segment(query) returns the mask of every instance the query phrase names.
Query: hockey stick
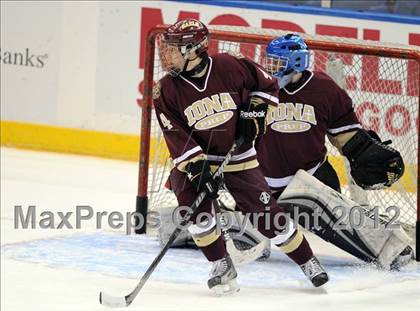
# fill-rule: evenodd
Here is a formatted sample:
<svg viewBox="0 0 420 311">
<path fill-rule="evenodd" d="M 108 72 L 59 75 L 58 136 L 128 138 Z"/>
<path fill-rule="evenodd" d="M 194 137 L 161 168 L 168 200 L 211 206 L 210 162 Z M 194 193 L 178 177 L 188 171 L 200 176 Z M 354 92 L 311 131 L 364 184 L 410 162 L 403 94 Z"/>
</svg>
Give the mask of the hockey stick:
<svg viewBox="0 0 420 311">
<path fill-rule="evenodd" d="M 180 225 L 174 230 L 169 239 L 161 251 L 154 260 L 142 277 L 137 285 L 131 293 L 123 297 L 117 297 L 109 295 L 100 291 L 99 300 L 101 304 L 111 307 L 126 307 L 130 305 L 136 297 L 147 281 L 157 266 L 179 234 L 184 226 L 186 225 L 194 212 L 204 200 L 206 196 L 206 191 L 201 191 L 198 196 L 184 216 Z M 243 138 L 239 138 L 232 146 L 226 155 L 224 160 L 212 177 L 216 178 L 221 177 L 226 166 L 231 159 L 234 151 L 241 146 L 243 142 Z"/>
<path fill-rule="evenodd" d="M 227 224 L 224 218 L 222 212 L 220 219 L 221 225 L 221 229 L 225 242 L 227 251 L 229 254 L 234 264 L 237 265 L 246 264 L 254 261 L 263 256 L 264 251 L 266 248 L 264 241 L 257 244 L 251 248 L 245 250 L 241 250 L 236 247 L 230 234 L 227 227 L 226 229 Z M 226 206 L 223 208 L 224 204 L 217 198 L 214 203 L 219 207 L 220 210 L 227 210 Z"/>
</svg>

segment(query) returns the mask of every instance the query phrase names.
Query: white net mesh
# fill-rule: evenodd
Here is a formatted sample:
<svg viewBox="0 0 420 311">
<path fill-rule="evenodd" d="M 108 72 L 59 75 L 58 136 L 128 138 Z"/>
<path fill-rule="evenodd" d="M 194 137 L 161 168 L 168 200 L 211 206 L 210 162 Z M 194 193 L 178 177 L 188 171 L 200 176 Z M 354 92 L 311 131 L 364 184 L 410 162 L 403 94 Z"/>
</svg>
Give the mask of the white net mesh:
<svg viewBox="0 0 420 311">
<path fill-rule="evenodd" d="M 387 190 L 363 191 L 352 185 L 345 161 L 334 147 L 328 144 L 329 158 L 339 175 L 343 192 L 359 203 L 367 203 L 384 209 L 390 206 L 396 206 L 401 210 L 400 221 L 411 225 L 415 223 L 417 204 L 417 186 L 419 90 L 419 65 L 416 61 L 386 56 L 390 47 L 405 50 L 413 49 L 419 51 L 416 47 L 334 37 L 303 35 L 311 50 L 311 69 L 326 72 L 349 94 L 353 101 L 356 113 L 365 128 L 375 130 L 383 140 L 392 139 L 392 146 L 400 151 L 406 164 L 406 170 L 403 178 Z M 164 187 L 171 165 L 161 130 L 153 112 L 152 121 L 150 159 L 148 182 L 149 211 L 177 205 L 175 196 Z M 211 37 L 209 53 L 224 52 L 240 52 L 257 62 L 261 62 L 267 36 L 275 37 L 286 34 L 280 31 L 228 26 L 210 27 L 211 31 L 220 30 L 237 35 L 228 41 L 217 40 L 217 34 Z M 155 52 L 153 78 L 156 83 L 165 73 L 162 71 L 158 54 Z M 334 50 L 340 49 L 340 45 L 347 45 L 341 51 L 330 52 L 316 46 L 318 42 L 333 42 L 336 46 Z M 248 33 L 261 35 L 261 44 L 247 42 L 243 35 Z M 354 54 L 355 49 L 348 48 L 349 44 L 355 47 L 369 47 L 371 55 Z M 223 199 L 227 205 L 234 204 L 232 198 L 226 195 Z"/>
</svg>

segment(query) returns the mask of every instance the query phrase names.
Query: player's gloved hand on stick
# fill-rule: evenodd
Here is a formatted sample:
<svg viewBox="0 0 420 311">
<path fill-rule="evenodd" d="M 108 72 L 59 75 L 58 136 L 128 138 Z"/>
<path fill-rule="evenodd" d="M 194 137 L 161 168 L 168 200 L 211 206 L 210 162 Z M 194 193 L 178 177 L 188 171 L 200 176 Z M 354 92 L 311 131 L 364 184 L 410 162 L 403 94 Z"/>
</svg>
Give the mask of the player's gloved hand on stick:
<svg viewBox="0 0 420 311">
<path fill-rule="evenodd" d="M 187 163 L 186 168 L 187 176 L 191 182 L 198 192 L 205 191 L 210 199 L 215 199 L 218 197 L 219 183 L 218 181 L 214 179 L 210 169 L 210 166 L 206 160 L 198 160 L 198 161 Z"/>
<path fill-rule="evenodd" d="M 258 97 L 254 96 L 250 98 L 249 102 L 241 107 L 239 111 L 239 117 L 236 132 L 236 137 L 237 139 L 242 136 L 245 144 L 252 142 L 258 137 L 262 135 L 266 132 L 266 118 L 268 107 L 264 100 Z"/>
<path fill-rule="evenodd" d="M 377 134 L 373 132 L 367 132 L 361 129 L 343 146 L 343 153 L 349 160 L 351 168 L 351 174 L 357 184 L 364 189 L 379 189 L 390 186 L 398 180 L 404 174 L 404 163 L 400 153 L 389 145 L 391 141 L 382 142 Z"/>
</svg>

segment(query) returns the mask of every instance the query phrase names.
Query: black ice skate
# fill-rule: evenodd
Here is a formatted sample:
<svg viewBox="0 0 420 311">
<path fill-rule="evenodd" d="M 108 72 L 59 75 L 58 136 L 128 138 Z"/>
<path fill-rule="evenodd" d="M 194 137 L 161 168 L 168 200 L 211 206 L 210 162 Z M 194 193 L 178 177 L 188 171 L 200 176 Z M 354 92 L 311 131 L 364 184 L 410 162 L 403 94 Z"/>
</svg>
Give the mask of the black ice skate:
<svg viewBox="0 0 420 311">
<path fill-rule="evenodd" d="M 328 275 L 315 256 L 314 256 L 308 260 L 305 264 L 301 265 L 300 266 L 304 273 L 311 282 L 316 287 L 322 286 L 324 284 L 329 281 Z"/>
<path fill-rule="evenodd" d="M 208 282 L 208 287 L 215 292 L 217 296 L 225 295 L 233 293 L 239 291 L 239 287 L 236 281 L 237 273 L 234 266 L 232 261 L 229 255 L 225 257 L 212 263 L 213 265 Z"/>
<path fill-rule="evenodd" d="M 392 270 L 398 270 L 409 263 L 414 260 L 415 256 L 414 254 L 414 250 L 409 246 L 407 246 L 394 260 L 391 264 L 390 267 Z"/>
</svg>

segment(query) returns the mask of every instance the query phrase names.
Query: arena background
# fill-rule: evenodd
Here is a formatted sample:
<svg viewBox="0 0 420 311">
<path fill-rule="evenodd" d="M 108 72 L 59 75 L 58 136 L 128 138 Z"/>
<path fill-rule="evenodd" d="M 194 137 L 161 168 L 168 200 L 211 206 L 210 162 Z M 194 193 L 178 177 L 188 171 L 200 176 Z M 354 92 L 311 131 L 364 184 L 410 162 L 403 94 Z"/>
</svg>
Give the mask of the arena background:
<svg viewBox="0 0 420 311">
<path fill-rule="evenodd" d="M 1 81 L 1 145 L 7 146 L 91 155 L 130 160 L 138 160 L 140 117 L 140 110 L 143 88 L 144 48 L 147 31 L 156 24 L 170 24 L 180 18 L 191 17 L 198 18 L 210 25 L 233 25 L 280 29 L 315 34 L 330 35 L 416 45 L 420 45 L 420 17 L 373 12 L 362 12 L 323 8 L 319 6 L 293 6 L 276 2 L 224 1 L 196 1 L 83 2 L 2 2 Z M 413 130 L 418 120 L 409 118 L 404 125 Z M 366 121 L 372 116 L 382 118 L 368 109 L 364 114 Z M 309 5 L 321 1 L 304 1 Z M 391 128 L 389 135 L 392 140 L 393 132 Z"/>
</svg>

